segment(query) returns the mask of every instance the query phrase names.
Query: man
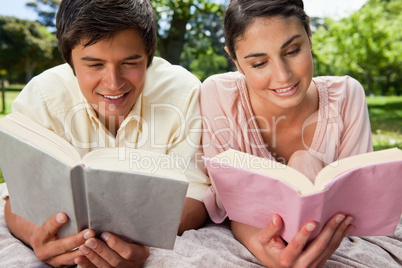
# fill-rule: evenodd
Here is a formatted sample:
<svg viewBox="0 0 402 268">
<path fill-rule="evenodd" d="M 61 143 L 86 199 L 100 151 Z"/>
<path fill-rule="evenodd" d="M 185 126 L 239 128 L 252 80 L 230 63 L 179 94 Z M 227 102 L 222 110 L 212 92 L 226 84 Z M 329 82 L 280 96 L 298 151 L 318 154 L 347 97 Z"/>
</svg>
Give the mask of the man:
<svg viewBox="0 0 402 268">
<path fill-rule="evenodd" d="M 201 124 L 199 116 L 198 96 L 200 84 L 199 80 L 181 67 L 172 65 L 160 58 L 154 58 L 156 43 L 156 27 L 152 7 L 149 0 L 125 0 L 107 1 L 85 0 L 62 0 L 56 18 L 57 35 L 60 50 L 67 64 L 61 65 L 48 70 L 33 79 L 24 89 L 13 104 L 13 110 L 23 113 L 72 143 L 82 155 L 89 151 L 102 147 L 122 147 L 126 146 L 161 152 L 165 154 L 173 154 L 189 161 L 186 176 L 190 182 L 179 229 L 179 234 L 188 229 L 199 227 L 207 217 L 201 198 L 208 185 L 208 180 L 196 159 L 200 135 Z M 11 212 L 8 199 L 5 208 L 5 214 L 8 227 L 14 235 L 32 248 L 39 259 L 53 266 L 71 265 L 78 264 L 82 267 L 134 267 L 139 266 L 150 256 L 148 247 L 127 243 L 111 233 L 104 232 L 98 240 L 92 230 L 84 230 L 77 234 L 60 239 L 56 235 L 58 229 L 68 220 L 67 215 L 59 212 L 42 225 L 38 226 L 19 217 Z"/>
</svg>

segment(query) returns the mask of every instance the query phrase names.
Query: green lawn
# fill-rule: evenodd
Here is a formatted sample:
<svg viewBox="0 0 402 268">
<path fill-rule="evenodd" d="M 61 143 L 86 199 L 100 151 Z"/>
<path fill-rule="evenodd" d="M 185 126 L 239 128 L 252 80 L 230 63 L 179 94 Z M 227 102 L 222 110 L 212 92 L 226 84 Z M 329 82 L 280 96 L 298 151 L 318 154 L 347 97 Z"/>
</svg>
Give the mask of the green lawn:
<svg viewBox="0 0 402 268">
<path fill-rule="evenodd" d="M 389 97 L 367 97 L 367 101 L 369 109 L 372 133 L 374 148 L 376 150 L 394 147 L 402 148 L 402 96 L 393 96 Z"/>
<path fill-rule="evenodd" d="M 393 96 L 391 97 L 367 97 L 367 101 L 369 109 L 374 149 L 376 150 L 394 147 L 402 148 L 402 96 Z M 15 90 L 6 92 L 6 114 L 10 112 L 11 102 L 17 96 L 19 92 Z M 0 183 L 4 181 L 0 169 Z M 6 115 L 0 113 L 0 117 Z M 16 88 L 21 88 L 21 86 L 16 86 Z"/>
</svg>

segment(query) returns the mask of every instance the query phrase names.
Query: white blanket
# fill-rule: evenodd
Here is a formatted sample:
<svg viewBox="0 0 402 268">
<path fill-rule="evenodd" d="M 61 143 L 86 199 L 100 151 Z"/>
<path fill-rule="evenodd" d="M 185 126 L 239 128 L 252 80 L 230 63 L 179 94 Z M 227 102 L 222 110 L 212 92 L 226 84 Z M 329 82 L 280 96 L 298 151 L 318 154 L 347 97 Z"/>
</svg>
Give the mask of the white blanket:
<svg viewBox="0 0 402 268">
<path fill-rule="evenodd" d="M 182 267 L 189 268 L 195 267 L 199 268 L 206 267 L 212 267 L 227 268 L 238 267 L 247 268 L 262 267 L 259 261 L 243 246 L 235 240 L 229 228 L 224 225 L 219 225 L 209 224 L 198 230 L 194 230 L 186 231 L 182 236 L 178 236 L 173 250 L 167 250 L 151 248 L 151 254 L 144 267 L 160 268 L 165 267 L 171 267 L 178 268 Z M 402 267 L 402 219 L 398 226 L 394 236 L 390 237 L 351 237 L 345 238 L 341 245 L 335 253 L 327 262 L 325 267 L 379 267 L 383 268 Z M 16 239 L 9 232 L 4 219 L 4 210 L 0 209 L 0 267 L 14 268 L 27 267 L 33 267 L 37 268 L 49 266 L 37 260 L 32 250 Z M 4 208 L 4 201 L 0 199 L 0 207 Z M 0 193 L 3 189 L 5 185 L 0 184 Z"/>
</svg>

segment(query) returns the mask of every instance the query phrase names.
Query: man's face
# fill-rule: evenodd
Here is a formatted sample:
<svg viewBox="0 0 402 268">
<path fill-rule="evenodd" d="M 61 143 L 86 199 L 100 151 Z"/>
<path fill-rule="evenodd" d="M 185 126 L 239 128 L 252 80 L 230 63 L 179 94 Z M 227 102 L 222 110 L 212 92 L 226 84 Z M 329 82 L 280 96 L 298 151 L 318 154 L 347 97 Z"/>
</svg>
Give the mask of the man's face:
<svg viewBox="0 0 402 268">
<path fill-rule="evenodd" d="M 120 121 L 127 116 L 144 88 L 148 57 L 141 39 L 136 30 L 125 30 L 115 35 L 113 38 L 102 40 L 90 46 L 84 47 L 86 39 L 72 50 L 72 61 L 81 91 L 88 102 L 90 103 L 100 119 L 105 125 L 109 129 L 112 122 Z"/>
</svg>

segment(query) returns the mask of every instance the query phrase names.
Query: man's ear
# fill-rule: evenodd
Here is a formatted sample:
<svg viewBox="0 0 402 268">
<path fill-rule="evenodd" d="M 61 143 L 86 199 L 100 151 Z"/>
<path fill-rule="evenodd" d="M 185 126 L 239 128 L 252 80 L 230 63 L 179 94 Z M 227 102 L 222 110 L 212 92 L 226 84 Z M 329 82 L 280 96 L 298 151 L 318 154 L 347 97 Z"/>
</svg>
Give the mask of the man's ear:
<svg viewBox="0 0 402 268">
<path fill-rule="evenodd" d="M 228 48 L 227 47 L 226 45 L 224 48 L 227 53 L 232 60 L 236 67 L 240 73 L 244 74 L 242 70 L 237 61 L 238 60 L 233 59 L 233 58 L 229 52 Z"/>
</svg>

